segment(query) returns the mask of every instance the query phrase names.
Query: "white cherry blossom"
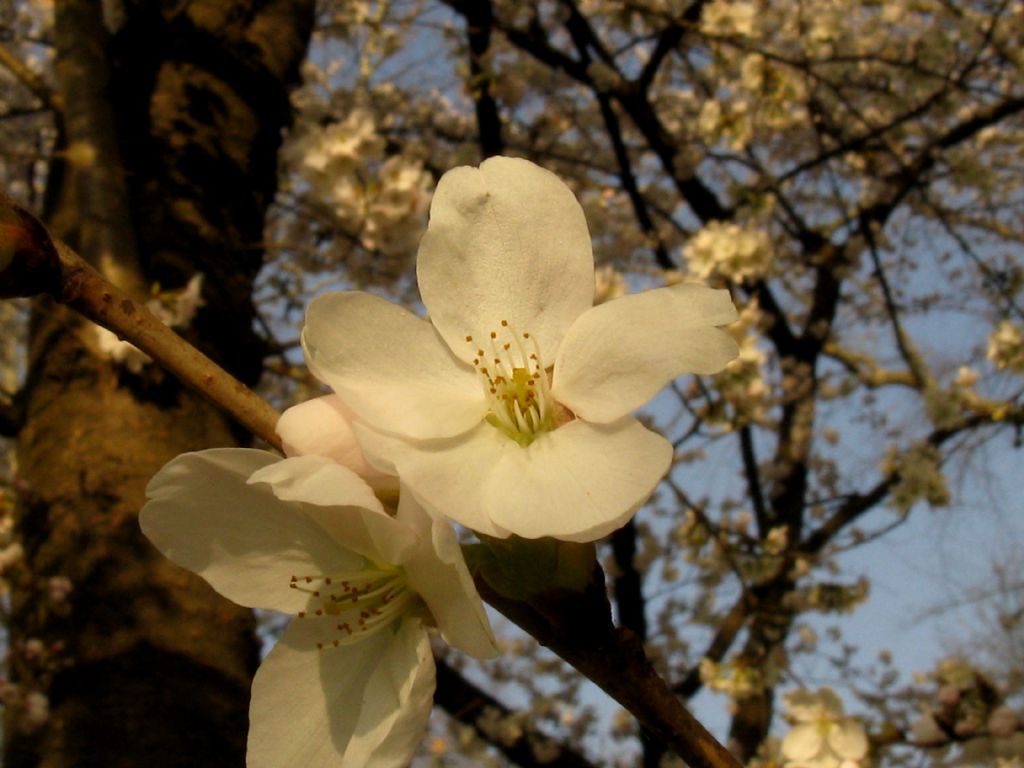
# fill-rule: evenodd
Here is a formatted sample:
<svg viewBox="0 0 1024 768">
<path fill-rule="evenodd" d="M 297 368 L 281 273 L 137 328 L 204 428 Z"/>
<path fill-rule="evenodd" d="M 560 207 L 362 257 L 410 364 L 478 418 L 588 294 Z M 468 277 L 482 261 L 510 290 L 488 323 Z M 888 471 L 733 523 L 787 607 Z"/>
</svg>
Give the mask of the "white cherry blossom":
<svg viewBox="0 0 1024 768">
<path fill-rule="evenodd" d="M 681 373 L 715 373 L 737 354 L 735 342 L 720 327 L 737 318 L 729 293 L 687 283 L 627 296 L 594 307 L 594 260 L 583 211 L 570 190 L 553 174 L 525 160 L 496 157 L 475 168 L 459 167 L 443 175 L 432 201 L 430 222 L 419 248 L 417 270 L 420 291 L 430 322 L 372 295 L 356 292 L 325 294 L 310 303 L 302 336 L 306 357 L 314 373 L 332 387 L 356 417 L 355 431 L 371 463 L 397 476 L 426 508 L 490 536 L 554 537 L 571 541 L 592 541 L 622 525 L 649 496 L 672 462 L 671 445 L 628 415 Z"/>
<path fill-rule="evenodd" d="M 714 274 L 719 274 L 736 281 L 762 277 L 771 269 L 773 258 L 772 243 L 766 231 L 752 227 L 714 221 L 695 233 L 684 248 L 684 258 L 690 270 L 703 280 Z"/>
<path fill-rule="evenodd" d="M 400 768 L 411 760 L 431 710 L 436 673 L 426 628 L 436 626 L 449 644 L 482 658 L 497 653 L 490 627 L 450 524 L 429 517 L 410 494 L 403 495 L 393 516 L 360 477 L 331 458 L 310 455 L 284 459 L 257 450 L 219 449 L 177 456 L 154 477 L 146 491 L 150 499 L 139 516 L 143 531 L 165 556 L 205 578 L 219 593 L 241 605 L 279 611 L 297 616 L 261 665 L 253 682 L 247 761 L 248 768 Z"/>
<path fill-rule="evenodd" d="M 796 724 L 782 741 L 781 748 L 785 768 L 860 768 L 867 754 L 869 745 L 863 726 L 857 721 L 844 715 L 843 705 L 832 689 L 822 688 L 816 693 L 804 690 L 793 691 L 784 695 L 788 716 Z"/>
</svg>

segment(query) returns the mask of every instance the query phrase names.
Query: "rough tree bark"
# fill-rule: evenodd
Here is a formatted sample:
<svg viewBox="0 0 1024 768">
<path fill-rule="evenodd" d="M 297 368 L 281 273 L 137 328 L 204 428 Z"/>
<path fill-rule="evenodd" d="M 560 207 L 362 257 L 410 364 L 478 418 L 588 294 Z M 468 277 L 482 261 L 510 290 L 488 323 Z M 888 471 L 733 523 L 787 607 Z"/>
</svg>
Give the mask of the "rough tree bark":
<svg viewBox="0 0 1024 768">
<path fill-rule="evenodd" d="M 11 670 L 16 681 L 50 697 L 49 723 L 29 733 L 21 726 L 25 712 L 12 707 L 6 725 L 5 765 L 9 768 L 83 766 L 169 768 L 243 766 L 249 683 L 258 659 L 251 615 L 219 598 L 204 583 L 161 558 L 143 539 L 135 522 L 149 477 L 179 452 L 245 440 L 222 415 L 151 366 L 134 375 L 99 354 L 95 327 L 42 299 L 33 309 L 25 424 L 17 441 L 21 495 L 17 525 L 26 556 L 13 599 Z M 275 189 L 276 150 L 289 116 L 288 88 L 294 84 L 313 24 L 313 0 L 199 0 L 121 3 L 122 17 L 103 20 L 100 0 L 64 0 L 56 5 L 57 68 L 63 113 L 57 117 L 61 134 L 44 213 L 51 227 L 107 275 L 144 301 L 148 284 L 177 289 L 198 271 L 204 275 L 204 306 L 189 333 L 208 353 L 248 383 L 260 373 L 262 350 L 252 331 L 251 285 L 261 263 L 262 218 Z M 74 587 L 65 606 L 51 601 L 48 581 L 57 575 L 69 578 Z"/>
</svg>

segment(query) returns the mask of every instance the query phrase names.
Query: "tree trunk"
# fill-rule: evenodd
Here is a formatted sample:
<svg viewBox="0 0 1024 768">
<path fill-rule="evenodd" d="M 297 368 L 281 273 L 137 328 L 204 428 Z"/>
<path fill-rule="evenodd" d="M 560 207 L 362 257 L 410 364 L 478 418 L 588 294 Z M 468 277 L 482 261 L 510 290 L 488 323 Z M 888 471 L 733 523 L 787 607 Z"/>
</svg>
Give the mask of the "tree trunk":
<svg viewBox="0 0 1024 768">
<path fill-rule="evenodd" d="M 184 451 L 237 443 L 245 438 L 222 415 L 150 365 L 137 374 L 112 361 L 99 348 L 96 327 L 41 299 L 33 315 L 26 396 L 27 420 L 17 442 L 21 491 L 17 528 L 26 555 L 12 595 L 11 676 L 23 692 L 38 691 L 49 697 L 50 719 L 40 725 L 26 699 L 7 710 L 5 764 L 8 768 L 84 766 L 166 768 L 243 766 L 250 678 L 259 659 L 251 614 L 219 598 L 204 582 L 162 559 L 140 534 L 136 518 L 148 480 L 167 460 Z M 140 296 L 153 281 L 165 290 L 181 288 L 196 272 L 204 274 L 204 304 L 187 335 L 246 382 L 256 381 L 263 351 L 252 331 L 252 283 L 261 264 L 262 219 L 275 190 L 278 138 L 290 116 L 287 90 L 295 81 L 312 26 L 313 0 L 236 0 L 123 3 L 123 17 L 103 22 L 100 0 L 64 0 L 56 5 L 63 158 L 53 169 L 45 214 L 52 227 L 97 267 Z M 73 589 L 63 602 L 58 593 L 67 577 Z"/>
</svg>

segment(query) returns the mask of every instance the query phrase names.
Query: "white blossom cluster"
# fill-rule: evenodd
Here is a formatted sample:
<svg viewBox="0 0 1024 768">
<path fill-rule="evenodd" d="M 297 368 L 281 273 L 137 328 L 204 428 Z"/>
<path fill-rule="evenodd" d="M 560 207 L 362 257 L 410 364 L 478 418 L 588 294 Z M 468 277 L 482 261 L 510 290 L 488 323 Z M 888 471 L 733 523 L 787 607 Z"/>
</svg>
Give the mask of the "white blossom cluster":
<svg viewBox="0 0 1024 768">
<path fill-rule="evenodd" d="M 719 275 L 738 282 L 747 279 L 754 279 L 764 276 L 772 267 L 774 255 L 770 238 L 765 231 L 736 224 L 712 221 L 693 236 L 686 244 L 683 255 L 688 268 L 697 278 L 705 279 L 713 275 Z"/>
<path fill-rule="evenodd" d="M 1012 768 L 1024 761 L 1024 717 L 1003 700 L 1002 693 L 985 675 L 963 658 L 951 657 L 940 661 L 932 672 L 924 677 L 935 686 L 931 699 L 911 728 L 911 739 L 919 746 L 929 750 L 936 763 L 944 756 L 949 755 L 951 759 L 947 764 L 973 768 Z"/>
<path fill-rule="evenodd" d="M 734 700 L 742 699 L 763 691 L 768 683 L 762 670 L 744 664 L 739 660 L 735 660 L 719 663 L 705 657 L 700 663 L 699 670 L 701 680 L 710 690 L 726 694 Z"/>
<path fill-rule="evenodd" d="M 784 698 L 787 711 L 787 717 L 794 725 L 782 741 L 781 748 L 784 768 L 860 768 L 866 765 L 869 743 L 863 726 L 855 719 L 845 715 L 842 703 L 834 691 L 828 688 L 821 688 L 815 693 L 805 690 L 798 690 L 787 693 Z"/>
<path fill-rule="evenodd" d="M 14 725 L 22 733 L 31 733 L 36 731 L 48 721 L 50 712 L 49 699 L 45 694 L 37 690 L 29 690 L 18 684 L 0 678 L 0 701 L 7 710 L 15 713 Z"/>
<path fill-rule="evenodd" d="M 762 422 L 767 416 L 771 389 L 765 378 L 765 372 L 768 361 L 764 349 L 760 346 L 756 329 L 762 315 L 756 302 L 751 302 L 740 310 L 739 320 L 729 328 L 738 344 L 739 350 L 738 357 L 729 363 L 724 370 L 714 377 L 720 396 L 732 406 L 733 412 L 730 416 L 734 423 Z"/>
<path fill-rule="evenodd" d="M 1014 372 L 1024 372 L 1024 336 L 1020 327 L 1004 319 L 989 337 L 987 355 L 989 360 L 1000 370 L 1008 370 Z"/>
<path fill-rule="evenodd" d="M 7 663 L 10 667 L 16 662 L 19 669 L 19 682 L 14 682 L 0 675 L 0 704 L 7 712 L 6 722 L 21 733 L 34 733 L 48 721 L 50 712 L 49 699 L 41 689 L 48 689 L 46 683 L 56 671 L 62 668 L 66 659 L 64 642 L 60 640 L 47 642 L 37 637 L 29 637 L 11 644 L 7 651 Z M 28 574 L 25 568 L 25 550 L 15 535 L 14 520 L 14 496 L 0 486 L 0 592 L 6 600 L 12 584 L 24 585 Z M 73 590 L 73 583 L 64 575 L 54 575 L 42 581 L 41 600 L 37 601 L 37 611 L 66 617 L 70 612 L 69 597 Z"/>
<path fill-rule="evenodd" d="M 705 6 L 701 18 L 701 29 L 706 33 L 719 36 L 736 35 L 750 38 L 755 36 L 758 31 L 757 21 L 760 14 L 755 3 L 748 0 L 716 0 Z"/>
<path fill-rule="evenodd" d="M 890 449 L 883 462 L 883 472 L 896 474 L 898 480 L 890 492 L 889 504 L 901 512 L 907 512 L 916 502 L 923 501 L 934 507 L 947 506 L 950 500 L 950 492 L 939 463 L 940 456 L 936 448 L 929 444 L 920 444 L 902 452 Z"/>
<path fill-rule="evenodd" d="M 295 167 L 313 199 L 333 216 L 339 229 L 364 249 L 392 257 L 409 254 L 414 251 L 425 221 L 433 184 L 430 176 L 419 161 L 401 154 L 387 154 L 385 138 L 379 133 L 374 116 L 369 110 L 357 107 L 343 120 L 309 128 L 288 145 L 285 156 Z"/>
</svg>

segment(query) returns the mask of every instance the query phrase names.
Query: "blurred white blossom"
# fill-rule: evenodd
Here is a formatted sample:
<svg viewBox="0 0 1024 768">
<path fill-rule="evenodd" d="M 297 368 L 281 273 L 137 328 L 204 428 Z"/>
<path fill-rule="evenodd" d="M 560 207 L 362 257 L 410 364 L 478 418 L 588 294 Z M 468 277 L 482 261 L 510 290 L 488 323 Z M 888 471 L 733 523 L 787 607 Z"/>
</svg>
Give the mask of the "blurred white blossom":
<svg viewBox="0 0 1024 768">
<path fill-rule="evenodd" d="M 781 749 L 786 768 L 857 768 L 864 765 L 869 745 L 863 726 L 856 720 L 845 716 L 842 704 L 837 695 L 830 688 L 820 688 L 816 694 L 806 690 L 791 691 L 784 696 L 788 718 L 795 724 L 782 741 Z"/>
<path fill-rule="evenodd" d="M 1024 338 L 1020 328 L 1009 321 L 1003 320 L 989 337 L 987 354 L 988 358 L 998 369 L 1016 372 L 1024 372 Z"/>
<path fill-rule="evenodd" d="M 336 226 L 366 249 L 390 256 L 399 256 L 413 252 L 427 213 L 433 185 L 432 180 L 420 161 L 401 154 L 388 154 L 384 137 L 379 131 L 374 115 L 367 109 L 355 107 L 343 121 L 311 127 L 288 144 L 284 154 L 308 186 L 309 195 L 336 218 Z"/>
<path fill-rule="evenodd" d="M 773 248 L 768 234 L 762 229 L 744 227 L 738 224 L 713 221 L 692 236 L 684 248 L 684 256 L 688 269 L 699 278 L 705 279 L 715 274 L 737 281 L 764 276 L 771 268 L 773 261 Z"/>
<path fill-rule="evenodd" d="M 949 503 L 950 493 L 940 465 L 940 454 L 934 446 L 926 443 L 921 443 L 901 452 L 891 448 L 887 453 L 882 466 L 884 472 L 895 474 L 898 479 L 890 491 L 889 504 L 899 511 L 904 512 L 920 501 L 924 501 L 934 507 L 942 507 Z"/>
</svg>

